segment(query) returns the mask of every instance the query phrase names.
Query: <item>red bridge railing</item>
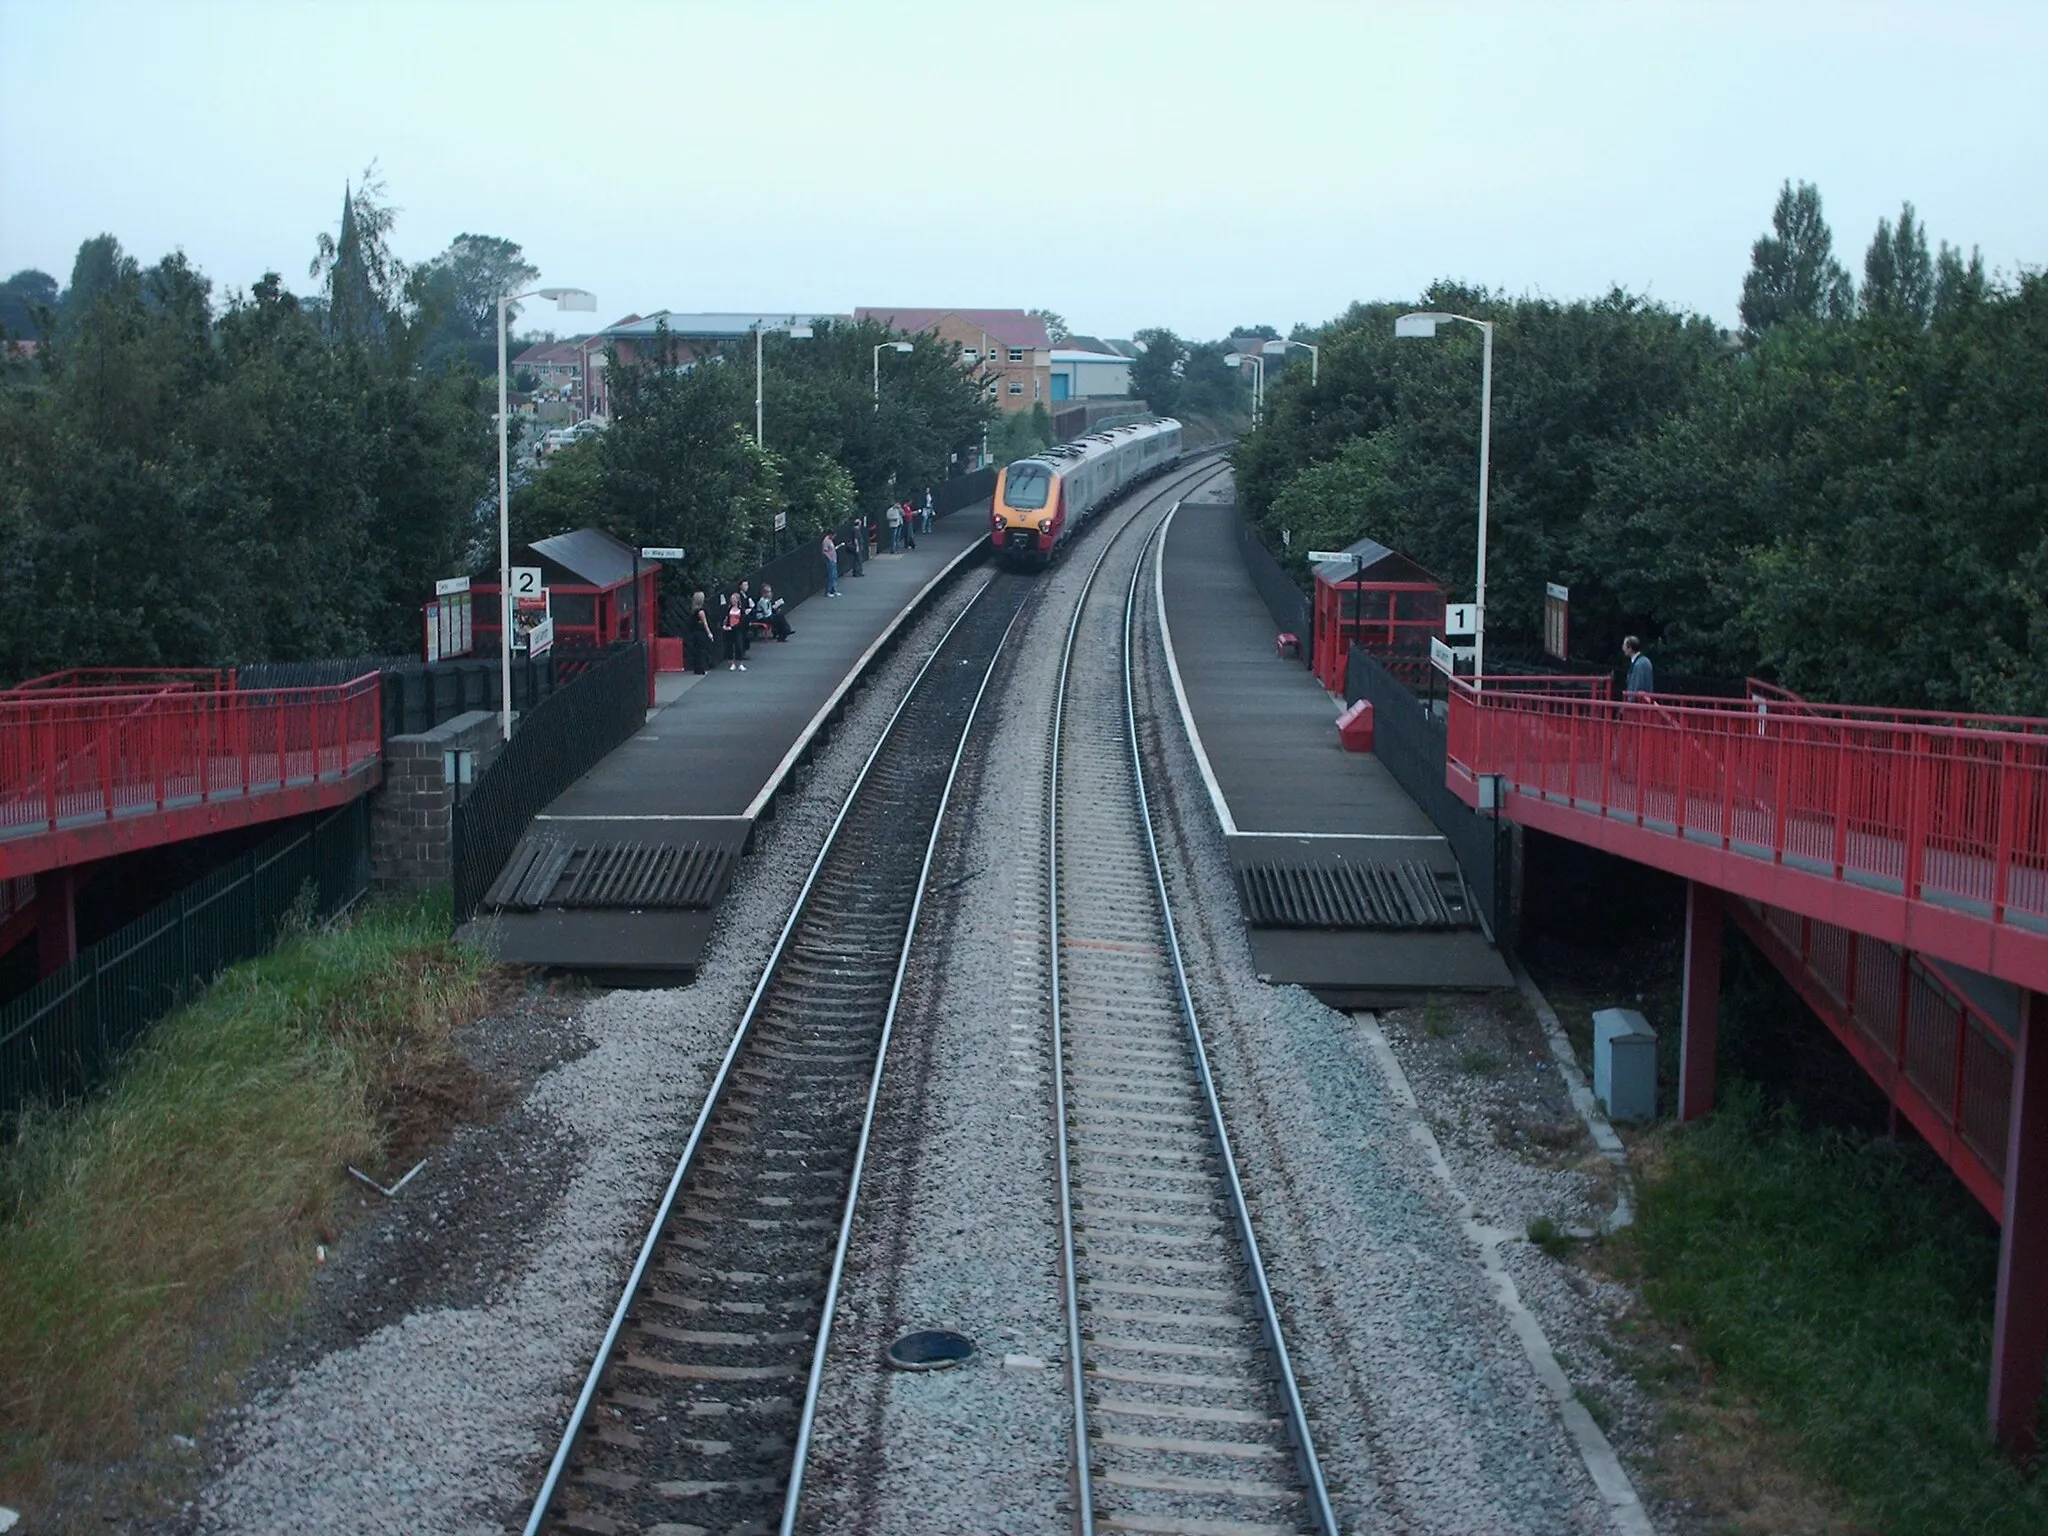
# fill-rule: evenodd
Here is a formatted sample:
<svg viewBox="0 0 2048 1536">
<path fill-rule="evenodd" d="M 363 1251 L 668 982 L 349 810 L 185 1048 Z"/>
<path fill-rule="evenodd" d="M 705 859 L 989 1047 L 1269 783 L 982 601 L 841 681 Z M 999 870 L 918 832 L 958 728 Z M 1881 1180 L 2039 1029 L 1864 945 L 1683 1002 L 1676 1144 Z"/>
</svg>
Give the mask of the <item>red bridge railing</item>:
<svg viewBox="0 0 2048 1536">
<path fill-rule="evenodd" d="M 233 688 L 232 674 L 194 673 L 61 673 L 0 694 L 0 838 L 63 830 L 101 821 L 343 778 L 378 760 L 381 750 L 381 692 L 374 672 L 339 686 L 251 690 Z"/>
<path fill-rule="evenodd" d="M 1951 916 L 2048 937 L 2048 721 L 1819 705 L 1755 688 L 1745 700 L 1666 696 L 1619 702 L 1556 685 L 1577 680 L 1486 678 L 1479 687 L 1461 678 L 1452 688 L 1448 724 L 1448 775 L 1453 786 L 1475 800 L 1479 776 L 1497 776 L 1505 790 L 1703 848 L 1945 908 Z"/>
</svg>

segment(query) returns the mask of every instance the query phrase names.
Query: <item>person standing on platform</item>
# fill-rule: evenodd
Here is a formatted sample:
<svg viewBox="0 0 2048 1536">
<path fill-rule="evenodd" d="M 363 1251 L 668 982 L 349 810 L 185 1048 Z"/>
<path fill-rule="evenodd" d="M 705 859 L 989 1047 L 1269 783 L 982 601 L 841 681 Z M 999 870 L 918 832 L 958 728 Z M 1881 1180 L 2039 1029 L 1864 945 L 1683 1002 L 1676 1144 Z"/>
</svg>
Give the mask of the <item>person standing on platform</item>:
<svg viewBox="0 0 2048 1536">
<path fill-rule="evenodd" d="M 690 669 L 698 675 L 707 675 L 715 654 L 715 637 L 708 615 L 706 594 L 701 590 L 692 594 L 689 617 L 686 626 L 686 641 Z"/>
<path fill-rule="evenodd" d="M 749 580 L 742 580 L 739 586 L 738 599 L 743 617 L 749 622 L 743 623 L 741 633 L 741 660 L 745 660 L 750 651 L 753 638 L 753 632 L 751 623 L 754 607 L 754 598 Z"/>
<path fill-rule="evenodd" d="M 867 529 L 865 515 L 857 513 L 853 521 L 853 530 L 849 545 L 853 555 L 853 575 L 861 577 L 864 573 L 864 564 L 867 551 Z"/>
<path fill-rule="evenodd" d="M 736 591 L 727 598 L 728 605 L 723 624 L 729 671 L 745 670 L 744 653 L 746 618 L 739 595 Z"/>
<path fill-rule="evenodd" d="M 1638 636 L 1629 635 L 1624 639 L 1622 648 L 1627 659 L 1627 671 L 1624 681 L 1623 694 L 1625 701 L 1646 702 L 1655 691 L 1654 671 L 1651 659 L 1642 651 Z"/>
<path fill-rule="evenodd" d="M 825 566 L 827 596 L 836 598 L 839 594 L 838 589 L 838 547 L 829 528 L 822 537 L 821 548 Z"/>
<path fill-rule="evenodd" d="M 903 517 L 901 504 L 891 502 L 887 507 L 885 515 L 889 533 L 889 553 L 894 554 L 901 554 L 903 549 Z"/>
<path fill-rule="evenodd" d="M 902 506 L 902 520 L 901 535 L 905 550 L 915 550 L 916 510 L 911 502 L 906 501 Z"/>
<path fill-rule="evenodd" d="M 920 532 L 929 535 L 932 529 L 934 513 L 933 496 L 929 486 L 926 490 L 921 515 Z"/>
</svg>

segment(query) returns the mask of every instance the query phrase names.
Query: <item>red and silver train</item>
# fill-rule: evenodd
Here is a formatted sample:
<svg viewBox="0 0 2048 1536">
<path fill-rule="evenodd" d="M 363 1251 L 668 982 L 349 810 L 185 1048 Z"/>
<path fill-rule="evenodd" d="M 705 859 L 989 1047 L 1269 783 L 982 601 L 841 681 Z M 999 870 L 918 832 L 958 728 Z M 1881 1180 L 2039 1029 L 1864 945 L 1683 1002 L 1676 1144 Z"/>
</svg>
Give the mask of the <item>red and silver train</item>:
<svg viewBox="0 0 2048 1536">
<path fill-rule="evenodd" d="M 1169 468 L 1181 458 L 1182 426 L 1172 419 L 1154 419 L 1101 430 L 1011 463 L 1000 472 L 992 499 L 991 538 L 1000 556 L 1014 564 L 1042 568 L 1101 509 L 1128 488 Z"/>
</svg>

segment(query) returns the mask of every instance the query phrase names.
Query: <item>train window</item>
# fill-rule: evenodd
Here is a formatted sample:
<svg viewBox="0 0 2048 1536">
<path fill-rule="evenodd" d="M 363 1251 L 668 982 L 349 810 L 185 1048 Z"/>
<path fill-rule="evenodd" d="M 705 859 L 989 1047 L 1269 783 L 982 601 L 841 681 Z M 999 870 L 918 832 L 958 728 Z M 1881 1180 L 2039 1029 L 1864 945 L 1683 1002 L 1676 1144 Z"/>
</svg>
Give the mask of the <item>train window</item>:
<svg viewBox="0 0 2048 1536">
<path fill-rule="evenodd" d="M 1025 461 L 1011 465 L 1007 471 L 1004 495 L 1005 504 L 1013 509 L 1028 510 L 1043 508 L 1049 498 L 1051 486 L 1051 476 L 1045 465 Z"/>
</svg>

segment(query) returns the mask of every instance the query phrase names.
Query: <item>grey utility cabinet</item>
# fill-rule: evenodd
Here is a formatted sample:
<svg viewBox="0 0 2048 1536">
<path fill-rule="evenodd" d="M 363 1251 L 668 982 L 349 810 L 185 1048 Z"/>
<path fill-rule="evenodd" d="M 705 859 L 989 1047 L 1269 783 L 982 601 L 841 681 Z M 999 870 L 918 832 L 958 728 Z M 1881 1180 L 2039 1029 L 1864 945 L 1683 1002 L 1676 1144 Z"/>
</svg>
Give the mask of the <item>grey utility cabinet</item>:
<svg viewBox="0 0 2048 1536">
<path fill-rule="evenodd" d="M 1656 1034 L 1639 1011 L 1625 1009 L 1603 1009 L 1593 1014 L 1595 1095 L 1611 1119 L 1621 1121 L 1647 1121 L 1655 1118 L 1657 1106 L 1657 1065 Z"/>
</svg>

